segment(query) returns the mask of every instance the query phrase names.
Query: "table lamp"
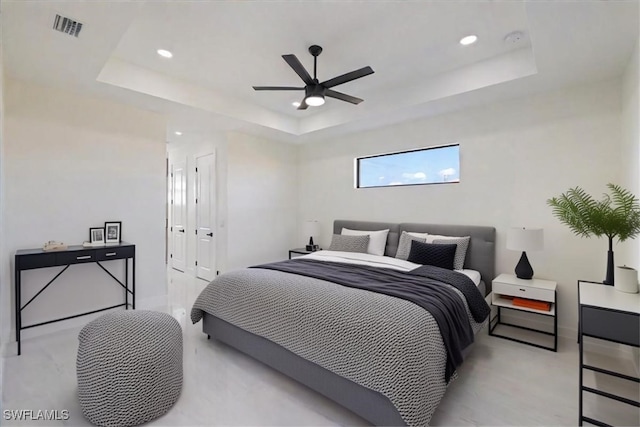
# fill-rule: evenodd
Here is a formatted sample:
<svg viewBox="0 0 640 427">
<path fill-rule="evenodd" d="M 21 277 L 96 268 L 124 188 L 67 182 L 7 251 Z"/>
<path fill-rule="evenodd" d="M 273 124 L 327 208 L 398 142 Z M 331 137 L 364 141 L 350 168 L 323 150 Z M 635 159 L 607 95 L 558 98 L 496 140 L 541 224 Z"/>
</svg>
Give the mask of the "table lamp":
<svg viewBox="0 0 640 427">
<path fill-rule="evenodd" d="M 314 236 L 317 239 L 320 233 L 320 226 L 318 221 L 314 220 L 308 220 L 303 223 L 303 233 L 305 236 L 309 236 L 309 241 L 305 248 L 306 250 L 310 251 L 314 251 L 319 249 L 318 245 L 314 243 Z"/>
<path fill-rule="evenodd" d="M 538 229 L 517 227 L 513 227 L 508 231 L 506 249 L 522 251 L 522 254 L 518 263 L 515 269 L 516 276 L 521 279 L 532 279 L 534 273 L 525 251 L 534 251 L 543 249 L 543 229 Z"/>
</svg>

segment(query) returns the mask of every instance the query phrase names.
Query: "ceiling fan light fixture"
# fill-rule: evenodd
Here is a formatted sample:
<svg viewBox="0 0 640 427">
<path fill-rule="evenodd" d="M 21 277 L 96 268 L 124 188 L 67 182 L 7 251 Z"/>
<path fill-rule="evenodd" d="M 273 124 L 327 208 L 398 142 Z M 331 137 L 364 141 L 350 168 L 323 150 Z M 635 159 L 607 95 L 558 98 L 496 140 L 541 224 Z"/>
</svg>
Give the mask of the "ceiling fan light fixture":
<svg viewBox="0 0 640 427">
<path fill-rule="evenodd" d="M 325 102 L 324 96 L 325 92 L 324 88 L 320 85 L 316 83 L 317 84 L 307 86 L 305 89 L 305 103 L 310 106 L 322 106 Z"/>
<path fill-rule="evenodd" d="M 322 47 L 315 45 L 309 46 L 309 52 L 314 58 L 313 78 L 294 54 L 286 54 L 281 56 L 285 61 L 302 80 L 305 84 L 305 87 L 283 86 L 252 86 L 255 91 L 276 90 L 294 91 L 301 90 L 305 90 L 305 96 L 303 100 L 297 107 L 298 110 L 305 110 L 310 106 L 322 106 L 325 102 L 325 97 L 336 99 L 357 105 L 363 101 L 362 99 L 333 90 L 334 87 L 366 76 L 374 73 L 373 69 L 369 66 L 364 67 L 338 76 L 322 82 L 319 81 L 316 74 L 317 68 L 317 57 L 322 51 Z"/>
<path fill-rule="evenodd" d="M 324 104 L 325 100 L 323 96 L 321 95 L 311 95 L 306 98 L 305 99 L 306 104 L 310 106 L 320 106 Z"/>
</svg>

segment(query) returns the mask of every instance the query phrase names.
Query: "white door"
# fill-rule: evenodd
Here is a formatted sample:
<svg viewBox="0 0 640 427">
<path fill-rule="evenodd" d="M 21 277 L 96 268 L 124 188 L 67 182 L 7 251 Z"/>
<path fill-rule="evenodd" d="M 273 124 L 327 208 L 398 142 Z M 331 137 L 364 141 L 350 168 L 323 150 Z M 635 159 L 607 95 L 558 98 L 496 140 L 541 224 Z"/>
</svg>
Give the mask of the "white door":
<svg viewBox="0 0 640 427">
<path fill-rule="evenodd" d="M 171 266 L 175 269 L 184 272 L 186 265 L 186 246 L 187 192 L 187 180 L 186 159 L 173 163 L 171 170 L 171 254 L 170 252 Z"/>
<path fill-rule="evenodd" d="M 216 201 L 215 192 L 216 185 L 215 180 L 215 158 L 214 154 L 207 154 L 196 158 L 196 271 L 196 276 L 209 281 L 214 279 L 216 272 L 215 262 L 216 258 L 216 242 L 214 233 L 216 229 L 215 224 Z"/>
</svg>

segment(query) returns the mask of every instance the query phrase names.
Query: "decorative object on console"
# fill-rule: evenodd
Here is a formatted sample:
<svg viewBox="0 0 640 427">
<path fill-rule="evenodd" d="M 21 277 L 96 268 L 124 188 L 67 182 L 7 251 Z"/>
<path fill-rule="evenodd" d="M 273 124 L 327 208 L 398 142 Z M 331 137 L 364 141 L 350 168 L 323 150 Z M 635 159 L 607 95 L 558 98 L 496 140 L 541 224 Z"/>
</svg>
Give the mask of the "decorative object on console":
<svg viewBox="0 0 640 427">
<path fill-rule="evenodd" d="M 105 243 L 121 243 L 121 221 L 111 221 L 109 222 L 105 222 Z"/>
<path fill-rule="evenodd" d="M 61 242 L 56 241 L 52 241 L 50 240 L 43 245 L 43 249 L 44 251 L 65 250 L 67 249 L 67 245 Z"/>
<path fill-rule="evenodd" d="M 305 236 L 309 236 L 309 242 L 305 247 L 307 251 L 315 251 L 319 249 L 318 245 L 314 243 L 314 236 L 317 239 L 320 233 L 320 226 L 318 220 L 308 220 L 303 223 L 303 232 Z"/>
<path fill-rule="evenodd" d="M 522 254 L 518 263 L 515 269 L 516 276 L 521 279 L 532 279 L 534 273 L 530 263 L 526 254 L 526 251 L 534 251 L 543 249 L 543 229 L 530 229 L 517 227 L 513 227 L 508 231 L 506 249 L 522 251 Z"/>
<path fill-rule="evenodd" d="M 629 191 L 610 183 L 606 185 L 613 195 L 604 194 L 603 200 L 597 201 L 579 187 L 571 188 L 565 193 L 547 200 L 547 204 L 553 208 L 553 213 L 560 221 L 568 226 L 572 232 L 581 237 L 589 237 L 593 235 L 597 237 L 606 236 L 609 244 L 606 277 L 603 283 L 607 285 L 614 285 L 614 266 L 613 239 L 617 237 L 619 242 L 636 237 L 640 232 L 640 204 L 638 199 Z"/>
<path fill-rule="evenodd" d="M 105 243 L 105 238 L 104 233 L 105 229 L 100 227 L 101 228 L 90 228 L 90 238 L 89 243 L 93 245 L 101 245 Z"/>
<path fill-rule="evenodd" d="M 618 291 L 628 293 L 639 293 L 638 273 L 636 269 L 629 267 L 623 266 L 616 267 L 614 288 Z"/>
</svg>

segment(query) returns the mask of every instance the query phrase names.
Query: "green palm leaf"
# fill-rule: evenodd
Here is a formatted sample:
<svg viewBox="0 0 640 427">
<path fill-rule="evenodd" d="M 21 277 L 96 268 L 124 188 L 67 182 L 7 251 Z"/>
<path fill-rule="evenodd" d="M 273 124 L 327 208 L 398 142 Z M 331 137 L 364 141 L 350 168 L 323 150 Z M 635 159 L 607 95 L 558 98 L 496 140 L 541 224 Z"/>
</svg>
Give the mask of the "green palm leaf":
<svg viewBox="0 0 640 427">
<path fill-rule="evenodd" d="M 640 234 L 640 205 L 638 200 L 631 192 L 613 184 L 607 184 L 612 196 L 605 194 L 601 201 L 596 200 L 579 187 L 571 188 L 565 193 L 547 200 L 547 204 L 552 207 L 553 214 L 575 234 L 581 237 L 598 236 L 606 236 L 610 239 L 617 237 L 620 242 L 632 238 Z"/>
</svg>

